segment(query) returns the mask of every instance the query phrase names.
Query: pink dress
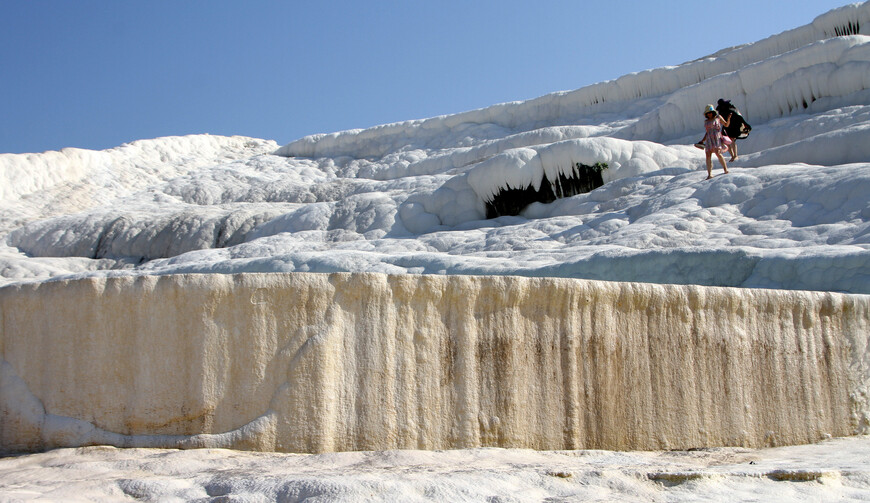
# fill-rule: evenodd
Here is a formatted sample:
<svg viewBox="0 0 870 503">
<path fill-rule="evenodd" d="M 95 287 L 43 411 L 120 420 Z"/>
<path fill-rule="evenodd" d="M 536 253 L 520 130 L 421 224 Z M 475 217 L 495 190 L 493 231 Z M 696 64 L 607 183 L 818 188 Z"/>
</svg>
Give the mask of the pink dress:
<svg viewBox="0 0 870 503">
<path fill-rule="evenodd" d="M 722 125 L 717 116 L 710 120 L 705 120 L 706 137 L 704 142 L 705 146 L 705 152 L 712 153 L 722 153 L 727 151 L 728 147 L 722 138 Z"/>
</svg>

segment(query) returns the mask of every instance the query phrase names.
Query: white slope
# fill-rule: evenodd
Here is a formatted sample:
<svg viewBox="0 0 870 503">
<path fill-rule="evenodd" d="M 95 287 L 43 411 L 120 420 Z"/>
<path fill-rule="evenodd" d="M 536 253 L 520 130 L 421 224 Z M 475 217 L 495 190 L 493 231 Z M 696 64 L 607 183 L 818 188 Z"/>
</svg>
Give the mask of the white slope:
<svg viewBox="0 0 870 503">
<path fill-rule="evenodd" d="M 0 284 L 86 274 L 276 271 L 372 271 L 392 273 L 505 274 L 870 293 L 870 20 L 870 2 L 837 8 L 800 28 L 677 66 L 644 71 L 580 89 L 458 114 L 304 138 L 279 148 L 274 142 L 238 137 L 191 136 L 145 140 L 100 152 L 71 149 L 39 154 L 0 154 Z M 537 187 L 578 163 L 607 162 L 604 186 L 590 193 L 528 207 L 521 216 L 485 220 L 484 204 L 505 188 Z M 733 100 L 754 127 L 730 173 L 706 182 L 703 153 L 689 146 L 702 136 L 702 107 L 721 98 Z"/>
</svg>

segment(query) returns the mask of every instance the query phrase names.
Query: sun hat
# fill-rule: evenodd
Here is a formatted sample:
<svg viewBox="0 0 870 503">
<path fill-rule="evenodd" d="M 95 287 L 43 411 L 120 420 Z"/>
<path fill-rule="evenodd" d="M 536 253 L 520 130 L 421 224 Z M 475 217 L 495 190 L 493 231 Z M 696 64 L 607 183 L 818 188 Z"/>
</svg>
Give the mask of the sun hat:
<svg viewBox="0 0 870 503">
<path fill-rule="evenodd" d="M 705 107 L 704 112 L 705 117 L 707 113 L 716 113 L 716 109 L 715 108 L 712 104 L 709 104 Z"/>
</svg>

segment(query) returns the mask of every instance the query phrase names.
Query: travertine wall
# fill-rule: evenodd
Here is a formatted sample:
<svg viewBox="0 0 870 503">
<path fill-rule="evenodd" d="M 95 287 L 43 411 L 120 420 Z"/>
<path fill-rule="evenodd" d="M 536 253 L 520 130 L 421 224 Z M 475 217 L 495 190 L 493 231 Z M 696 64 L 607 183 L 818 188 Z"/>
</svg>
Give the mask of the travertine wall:
<svg viewBox="0 0 870 503">
<path fill-rule="evenodd" d="M 214 447 L 305 452 L 399 449 L 438 449 L 491 446 L 543 449 L 669 449 L 729 445 L 756 446 L 803 443 L 868 431 L 870 297 L 822 293 L 599 282 L 545 278 L 296 273 L 98 278 L 0 287 L 0 450 L 11 451 L 105 443 L 121 446 Z"/>
</svg>

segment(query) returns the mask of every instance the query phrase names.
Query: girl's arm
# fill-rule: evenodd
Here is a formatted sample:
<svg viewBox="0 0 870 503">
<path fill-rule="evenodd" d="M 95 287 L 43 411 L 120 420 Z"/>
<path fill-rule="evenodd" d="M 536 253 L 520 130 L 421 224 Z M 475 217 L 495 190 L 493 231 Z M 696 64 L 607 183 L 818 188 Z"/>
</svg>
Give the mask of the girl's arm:
<svg viewBox="0 0 870 503">
<path fill-rule="evenodd" d="M 725 120 L 720 114 L 719 118 L 720 122 L 727 127 L 730 126 L 730 122 L 732 115 L 730 112 L 727 120 Z"/>
</svg>

